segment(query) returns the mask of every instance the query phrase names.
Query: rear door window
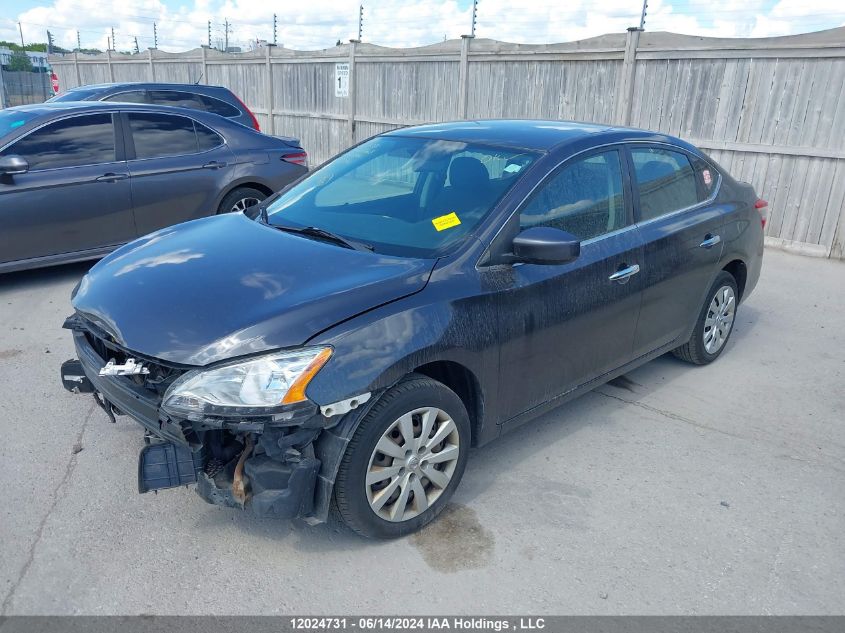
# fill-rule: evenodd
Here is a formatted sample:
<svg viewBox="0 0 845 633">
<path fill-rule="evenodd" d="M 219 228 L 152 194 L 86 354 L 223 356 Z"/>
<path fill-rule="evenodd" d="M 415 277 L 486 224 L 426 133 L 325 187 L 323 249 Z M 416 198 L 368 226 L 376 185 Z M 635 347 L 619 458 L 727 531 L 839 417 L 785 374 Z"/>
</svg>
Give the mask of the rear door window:
<svg viewBox="0 0 845 633">
<path fill-rule="evenodd" d="M 698 204 L 700 198 L 692 166 L 686 154 L 661 148 L 632 148 L 631 153 L 639 194 L 640 220 L 645 221 Z"/>
<path fill-rule="evenodd" d="M 206 108 L 199 95 L 185 91 L 163 90 L 152 90 L 150 93 L 150 100 L 152 104 L 190 108 L 200 110 L 205 110 Z"/>
<path fill-rule="evenodd" d="M 128 113 L 128 120 L 135 148 L 136 159 L 145 159 L 184 155 L 197 153 L 199 148 L 193 120 L 186 117 L 153 113 Z"/>
<path fill-rule="evenodd" d="M 111 114 L 97 114 L 71 117 L 47 125 L 24 137 L 2 152 L 2 155 L 17 154 L 27 160 L 30 171 L 108 163 L 116 161 L 114 128 Z"/>
<path fill-rule="evenodd" d="M 135 90 L 133 91 L 123 92 L 105 97 L 103 101 L 113 102 L 134 103 L 149 103 L 146 91 L 142 90 Z"/>
</svg>

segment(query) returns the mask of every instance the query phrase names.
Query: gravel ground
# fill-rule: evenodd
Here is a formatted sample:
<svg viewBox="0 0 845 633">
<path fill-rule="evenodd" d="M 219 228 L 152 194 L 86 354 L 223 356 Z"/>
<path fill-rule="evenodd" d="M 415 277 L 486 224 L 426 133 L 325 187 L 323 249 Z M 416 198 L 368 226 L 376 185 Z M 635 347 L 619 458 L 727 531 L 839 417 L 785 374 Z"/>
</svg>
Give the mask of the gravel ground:
<svg viewBox="0 0 845 633">
<path fill-rule="evenodd" d="M 267 614 L 366 613 L 545 614 L 830 614 L 843 612 L 845 553 L 845 267 L 843 263 L 767 251 L 759 288 L 741 308 L 729 348 L 718 362 L 700 369 L 665 356 L 556 410 L 517 432 L 473 453 L 463 482 L 444 516 L 418 535 L 392 542 L 367 542 L 344 528 L 265 520 L 205 504 L 189 489 L 137 495 L 137 454 L 143 442 L 140 427 L 124 417 L 112 426 L 90 398 L 61 390 L 58 364 L 72 355 L 71 337 L 59 327 L 69 311 L 69 291 L 87 268 L 79 265 L 0 276 L 0 482 L 6 498 L 0 513 L 0 597 L 3 614 Z"/>
</svg>

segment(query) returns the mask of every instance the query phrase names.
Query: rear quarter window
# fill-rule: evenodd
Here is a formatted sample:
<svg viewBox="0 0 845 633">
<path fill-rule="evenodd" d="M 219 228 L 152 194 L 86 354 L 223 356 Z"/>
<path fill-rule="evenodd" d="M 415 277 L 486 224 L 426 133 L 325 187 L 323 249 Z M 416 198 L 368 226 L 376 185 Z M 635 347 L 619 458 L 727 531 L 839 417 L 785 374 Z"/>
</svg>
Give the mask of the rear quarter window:
<svg viewBox="0 0 845 633">
<path fill-rule="evenodd" d="M 203 152 L 218 147 L 224 143 L 224 139 L 216 132 L 194 120 L 195 131 L 196 131 L 199 152 Z"/>
<path fill-rule="evenodd" d="M 715 192 L 721 177 L 718 171 L 712 166 L 706 162 L 700 159 L 693 159 L 693 166 L 698 187 L 699 201 L 703 201 L 712 197 Z"/>
<path fill-rule="evenodd" d="M 242 113 L 234 106 L 219 99 L 205 95 L 198 95 L 199 99 L 201 100 L 207 111 L 222 116 L 230 118 L 240 116 Z"/>
</svg>

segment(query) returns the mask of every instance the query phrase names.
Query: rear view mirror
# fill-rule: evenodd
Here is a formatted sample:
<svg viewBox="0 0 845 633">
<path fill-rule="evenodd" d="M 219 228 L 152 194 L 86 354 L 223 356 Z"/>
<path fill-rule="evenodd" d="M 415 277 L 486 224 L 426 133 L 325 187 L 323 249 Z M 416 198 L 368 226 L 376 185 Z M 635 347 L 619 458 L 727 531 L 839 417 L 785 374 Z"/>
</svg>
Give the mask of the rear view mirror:
<svg viewBox="0 0 845 633">
<path fill-rule="evenodd" d="M 573 261 L 580 256 L 580 239 L 569 233 L 552 227 L 531 227 L 518 234 L 513 240 L 513 252 L 518 262 L 540 264 L 563 264 Z"/>
<path fill-rule="evenodd" d="M 16 155 L 7 155 L 9 156 L 0 157 L 0 175 L 9 175 L 22 174 L 27 172 L 29 168 L 28 162 L 20 156 Z"/>
</svg>

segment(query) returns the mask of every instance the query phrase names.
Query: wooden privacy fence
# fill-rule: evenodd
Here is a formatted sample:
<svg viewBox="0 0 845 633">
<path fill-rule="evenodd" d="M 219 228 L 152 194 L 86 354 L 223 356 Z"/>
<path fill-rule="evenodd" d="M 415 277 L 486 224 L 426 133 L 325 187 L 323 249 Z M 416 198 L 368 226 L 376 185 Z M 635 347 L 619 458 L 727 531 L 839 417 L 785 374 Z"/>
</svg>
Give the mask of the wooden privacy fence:
<svg viewBox="0 0 845 633">
<path fill-rule="evenodd" d="M 205 48 L 178 54 L 151 50 L 139 55 L 104 54 L 95 56 L 71 55 L 50 57 L 63 90 L 78 85 L 117 81 L 197 82 L 227 86 L 240 96 L 258 117 L 264 132 L 299 137 L 315 162 L 322 162 L 355 142 L 399 126 L 444 120 L 511 117 L 576 120 L 627 125 L 679 135 L 702 148 L 736 177 L 752 183 L 769 204 L 767 242 L 809 254 L 845 258 L 845 27 L 811 34 L 761 39 L 716 39 L 636 30 L 562 44 L 522 45 L 466 37 L 419 48 L 394 49 L 353 42 L 330 49 L 307 52 L 268 47 L 250 53 L 226 54 Z"/>
</svg>

